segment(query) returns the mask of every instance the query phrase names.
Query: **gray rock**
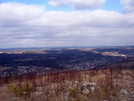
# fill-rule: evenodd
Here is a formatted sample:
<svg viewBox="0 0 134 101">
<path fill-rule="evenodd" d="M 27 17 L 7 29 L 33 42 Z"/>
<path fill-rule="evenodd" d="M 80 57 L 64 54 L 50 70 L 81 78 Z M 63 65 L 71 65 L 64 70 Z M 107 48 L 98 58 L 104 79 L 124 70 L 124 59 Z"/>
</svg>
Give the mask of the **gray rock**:
<svg viewBox="0 0 134 101">
<path fill-rule="evenodd" d="M 128 92 L 124 89 L 120 89 L 120 92 L 124 94 L 128 94 Z"/>
<path fill-rule="evenodd" d="M 32 94 L 38 96 L 42 94 L 43 94 L 43 92 L 39 92 L 37 91 Z"/>
</svg>

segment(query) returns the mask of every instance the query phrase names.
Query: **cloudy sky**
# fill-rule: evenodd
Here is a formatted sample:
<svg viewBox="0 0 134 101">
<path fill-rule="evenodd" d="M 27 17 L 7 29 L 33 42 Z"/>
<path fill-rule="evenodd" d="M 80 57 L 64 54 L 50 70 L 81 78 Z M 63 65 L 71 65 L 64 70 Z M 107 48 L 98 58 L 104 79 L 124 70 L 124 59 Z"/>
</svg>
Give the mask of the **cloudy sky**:
<svg viewBox="0 0 134 101">
<path fill-rule="evenodd" d="M 4 48 L 27 47 L 52 47 L 85 46 L 115 46 L 130 45 L 134 45 L 134 0 L 0 0 L 0 48 Z"/>
</svg>

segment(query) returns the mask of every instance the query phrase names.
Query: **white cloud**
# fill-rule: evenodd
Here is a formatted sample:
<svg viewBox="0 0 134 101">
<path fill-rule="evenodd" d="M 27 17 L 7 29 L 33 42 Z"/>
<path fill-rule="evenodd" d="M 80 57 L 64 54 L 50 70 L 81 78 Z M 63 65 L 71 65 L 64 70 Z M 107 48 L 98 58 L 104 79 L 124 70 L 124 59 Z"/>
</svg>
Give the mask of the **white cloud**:
<svg viewBox="0 0 134 101">
<path fill-rule="evenodd" d="M 62 6 L 67 6 L 71 4 L 72 4 L 74 9 L 78 10 L 85 9 L 94 9 L 99 8 L 107 1 L 105 0 L 50 0 L 48 3 L 53 6 L 55 7 Z"/>
<path fill-rule="evenodd" d="M 1 14 L 0 19 L 0 26 L 6 26 L 10 25 L 15 26 L 17 25 L 18 27 L 18 22 L 20 26 L 21 25 L 25 23 L 25 21 L 31 21 L 36 19 L 40 17 L 40 15 L 44 14 L 44 7 L 42 6 L 33 5 L 29 5 L 17 3 L 13 3 L 9 2 L 10 3 L 4 3 L 0 4 L 0 16 Z"/>
<path fill-rule="evenodd" d="M 5 3 L 0 5 L 0 47 L 36 47 L 38 46 L 43 47 L 48 46 L 46 47 L 53 46 L 93 46 L 114 45 L 132 45 L 134 42 L 134 33 L 133 35 L 134 29 L 134 13 L 128 13 L 124 14 L 113 11 L 96 10 L 92 11 L 72 11 L 68 12 L 62 11 L 44 11 L 44 9 L 40 6 L 32 5 L 28 5 L 16 3 Z"/>
<path fill-rule="evenodd" d="M 121 4 L 124 5 L 124 10 L 127 12 L 134 12 L 134 0 L 121 0 Z"/>
</svg>

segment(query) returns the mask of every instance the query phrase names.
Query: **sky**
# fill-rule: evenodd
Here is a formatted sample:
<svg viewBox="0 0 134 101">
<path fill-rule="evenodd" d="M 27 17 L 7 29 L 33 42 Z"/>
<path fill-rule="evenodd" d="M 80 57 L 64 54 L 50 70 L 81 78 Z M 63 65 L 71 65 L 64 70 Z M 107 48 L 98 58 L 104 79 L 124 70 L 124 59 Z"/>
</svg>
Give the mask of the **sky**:
<svg viewBox="0 0 134 101">
<path fill-rule="evenodd" d="M 119 46 L 134 45 L 134 0 L 0 0 L 0 48 L 7 48 L 30 47 L 66 47 L 81 46 L 85 47 L 90 46 Z"/>
</svg>

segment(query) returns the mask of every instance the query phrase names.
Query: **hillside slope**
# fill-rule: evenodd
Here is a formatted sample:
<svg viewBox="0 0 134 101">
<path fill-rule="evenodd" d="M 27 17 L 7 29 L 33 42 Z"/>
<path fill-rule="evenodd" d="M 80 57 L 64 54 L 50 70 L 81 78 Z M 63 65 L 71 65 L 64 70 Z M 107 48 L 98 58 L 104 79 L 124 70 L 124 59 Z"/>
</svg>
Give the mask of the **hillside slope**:
<svg viewBox="0 0 134 101">
<path fill-rule="evenodd" d="M 129 70 L 117 69 L 110 69 L 108 70 L 100 70 L 82 71 L 70 70 L 66 71 L 62 71 L 52 72 L 49 74 L 43 76 L 39 76 L 32 74 L 31 74 L 27 77 L 21 77 L 1 79 L 1 84 L 3 83 L 5 85 L 1 85 L 0 89 L 0 97 L 1 101 L 134 101 L 134 70 L 130 69 Z"/>
</svg>

